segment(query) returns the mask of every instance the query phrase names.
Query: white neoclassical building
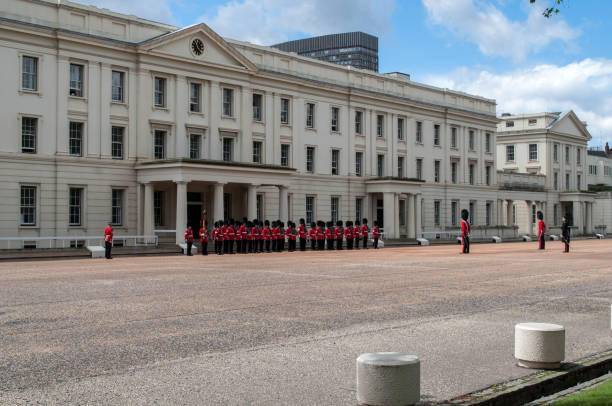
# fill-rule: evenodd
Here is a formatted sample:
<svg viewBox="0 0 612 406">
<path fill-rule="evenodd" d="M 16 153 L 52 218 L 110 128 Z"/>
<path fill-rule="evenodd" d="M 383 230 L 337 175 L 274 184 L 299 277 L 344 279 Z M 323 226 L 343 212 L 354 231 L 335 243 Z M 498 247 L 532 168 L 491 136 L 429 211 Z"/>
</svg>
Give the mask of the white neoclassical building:
<svg viewBox="0 0 612 406">
<path fill-rule="evenodd" d="M 60 0 L 4 0 L 0 5 L 0 57 L 3 62 L 0 155 L 0 237 L 78 236 L 99 234 L 108 220 L 114 224 L 116 234 L 150 235 L 161 230 L 176 230 L 177 243 L 187 223 L 198 226 L 204 212 L 209 221 L 227 218 L 334 220 L 377 219 L 389 238 L 414 238 L 424 232 L 456 230 L 461 208 L 470 209 L 476 235 L 515 235 L 518 221 L 509 201 L 538 202 L 548 209 L 571 210 L 588 232 L 592 196 L 581 190 L 582 164 L 548 162 L 549 130 L 531 134 L 541 143 L 540 167 L 522 159 L 520 143 L 528 138 L 503 129 L 498 136 L 495 100 L 412 82 L 407 75 L 377 73 L 340 66 L 244 42 L 223 39 L 204 24 L 181 28 Z M 572 114 L 576 136 L 560 136 L 558 141 L 585 155 L 588 132 Z M 555 189 L 550 176 L 558 168 L 560 176 L 570 175 L 571 190 Z M 504 149 L 515 135 L 516 162 L 506 161 Z M 517 188 L 521 183 L 537 183 L 536 189 Z M 530 231 L 530 223 L 519 228 Z"/>
</svg>

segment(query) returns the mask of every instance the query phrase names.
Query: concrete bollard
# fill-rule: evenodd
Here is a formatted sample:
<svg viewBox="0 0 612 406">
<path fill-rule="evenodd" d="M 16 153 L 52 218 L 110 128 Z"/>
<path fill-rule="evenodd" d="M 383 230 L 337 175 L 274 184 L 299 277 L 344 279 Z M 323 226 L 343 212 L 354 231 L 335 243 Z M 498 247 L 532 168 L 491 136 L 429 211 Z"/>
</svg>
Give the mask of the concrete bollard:
<svg viewBox="0 0 612 406">
<path fill-rule="evenodd" d="M 420 401 L 420 362 L 417 356 L 393 352 L 363 353 L 356 359 L 357 371 L 357 400 L 360 405 L 379 406 L 396 406 L 413 405 Z"/>
<path fill-rule="evenodd" d="M 429 246 L 429 240 L 428 240 L 424 238 L 417 238 L 417 244 L 421 246 Z"/>
<path fill-rule="evenodd" d="M 501 243 L 502 241 L 501 237 L 497 236 L 493 236 L 492 238 L 492 242 L 495 243 Z"/>
<path fill-rule="evenodd" d="M 563 326 L 555 324 L 541 323 L 520 323 L 515 325 L 515 357 L 518 361 L 518 365 L 526 368 L 545 369 L 558 369 L 565 356 L 565 330 Z"/>
</svg>

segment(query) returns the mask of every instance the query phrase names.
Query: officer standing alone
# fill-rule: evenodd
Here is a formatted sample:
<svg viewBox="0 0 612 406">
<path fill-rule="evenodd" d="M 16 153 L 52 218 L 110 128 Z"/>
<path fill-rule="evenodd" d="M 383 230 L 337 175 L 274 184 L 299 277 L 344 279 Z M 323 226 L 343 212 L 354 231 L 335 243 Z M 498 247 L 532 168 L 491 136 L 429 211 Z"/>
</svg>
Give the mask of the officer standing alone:
<svg viewBox="0 0 612 406">
<path fill-rule="evenodd" d="M 112 245 L 113 233 L 112 224 L 110 221 L 104 231 L 105 251 L 105 258 L 108 259 L 112 259 L 111 253 Z"/>
</svg>

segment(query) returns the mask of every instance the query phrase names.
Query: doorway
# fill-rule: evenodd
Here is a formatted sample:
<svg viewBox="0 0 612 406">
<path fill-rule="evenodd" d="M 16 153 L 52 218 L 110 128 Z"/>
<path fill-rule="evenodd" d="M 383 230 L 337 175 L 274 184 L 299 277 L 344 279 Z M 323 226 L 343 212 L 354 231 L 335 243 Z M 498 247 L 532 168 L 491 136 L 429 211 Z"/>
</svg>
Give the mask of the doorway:
<svg viewBox="0 0 612 406">
<path fill-rule="evenodd" d="M 377 199 L 376 212 L 376 218 L 378 225 L 379 228 L 384 228 L 384 206 L 383 199 Z"/>
<path fill-rule="evenodd" d="M 199 234 L 202 210 L 202 204 L 193 204 L 189 203 L 187 209 L 187 224 L 191 226 L 194 233 L 194 239 L 197 240 Z M 177 231 L 180 230 L 181 225 L 177 225 Z"/>
</svg>

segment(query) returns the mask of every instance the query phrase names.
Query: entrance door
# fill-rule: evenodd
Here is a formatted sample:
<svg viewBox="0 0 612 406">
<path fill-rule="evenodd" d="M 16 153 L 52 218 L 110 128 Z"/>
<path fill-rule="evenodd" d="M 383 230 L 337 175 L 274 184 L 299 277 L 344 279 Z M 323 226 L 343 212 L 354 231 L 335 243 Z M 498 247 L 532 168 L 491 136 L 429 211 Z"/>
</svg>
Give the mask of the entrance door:
<svg viewBox="0 0 612 406">
<path fill-rule="evenodd" d="M 202 208 L 201 204 L 188 204 L 187 217 L 187 223 L 191 226 L 194 233 L 194 239 L 197 241 L 199 237 L 200 224 L 201 218 Z M 180 230 L 180 225 L 177 225 L 177 230 Z"/>
<path fill-rule="evenodd" d="M 376 212 L 376 219 L 378 223 L 379 228 L 384 228 L 384 209 L 383 200 L 381 199 L 377 199 Z"/>
</svg>

